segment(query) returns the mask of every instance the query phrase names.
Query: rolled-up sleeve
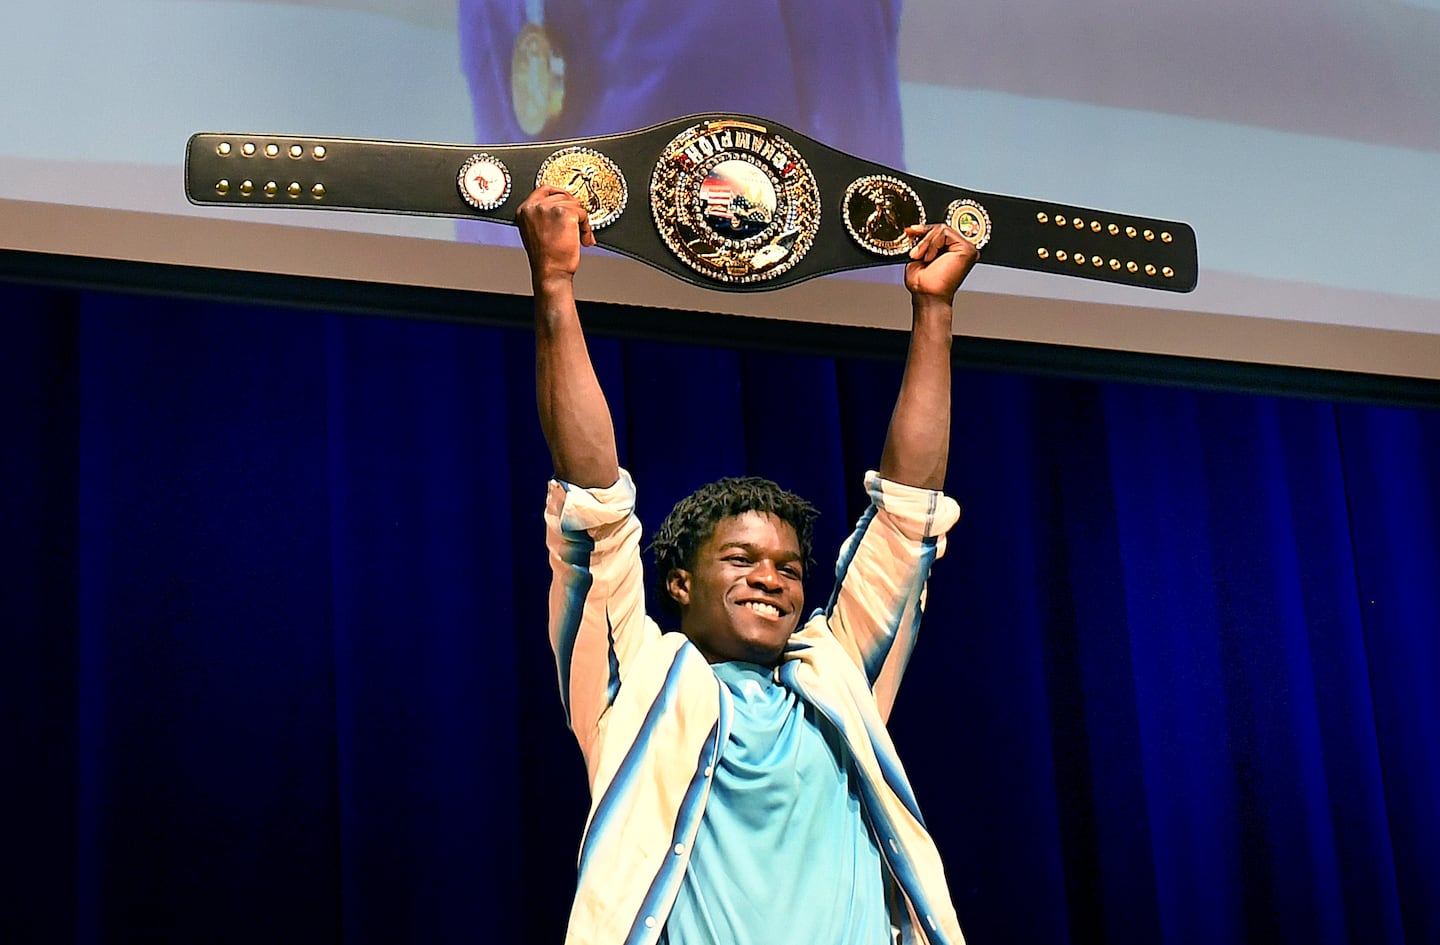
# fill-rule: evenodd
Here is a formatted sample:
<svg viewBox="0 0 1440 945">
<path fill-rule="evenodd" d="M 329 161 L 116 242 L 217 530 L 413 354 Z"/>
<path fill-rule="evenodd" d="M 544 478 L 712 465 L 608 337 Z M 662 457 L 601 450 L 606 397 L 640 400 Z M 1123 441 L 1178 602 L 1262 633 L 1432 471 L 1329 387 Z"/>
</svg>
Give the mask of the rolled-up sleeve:
<svg viewBox="0 0 1440 945">
<path fill-rule="evenodd" d="M 571 728 L 586 753 L 599 721 L 617 696 L 628 665 L 647 638 L 659 635 L 659 628 L 645 615 L 643 574 L 640 553 L 641 525 L 634 513 L 635 489 L 629 473 L 622 469 L 617 483 L 605 488 L 584 488 L 556 480 L 549 482 L 545 518 L 552 577 L 549 602 L 549 637 L 555 656 L 561 696 Z"/>
<path fill-rule="evenodd" d="M 902 674 L 912 651 L 924 607 L 927 581 L 934 561 L 944 555 L 946 533 L 960 518 L 959 504 L 941 492 L 899 484 L 883 478 L 873 471 L 866 473 L 865 484 L 871 503 L 842 549 L 836 570 L 836 586 L 825 611 L 831 631 L 861 668 L 870 683 L 883 718 L 888 718 Z"/>
</svg>

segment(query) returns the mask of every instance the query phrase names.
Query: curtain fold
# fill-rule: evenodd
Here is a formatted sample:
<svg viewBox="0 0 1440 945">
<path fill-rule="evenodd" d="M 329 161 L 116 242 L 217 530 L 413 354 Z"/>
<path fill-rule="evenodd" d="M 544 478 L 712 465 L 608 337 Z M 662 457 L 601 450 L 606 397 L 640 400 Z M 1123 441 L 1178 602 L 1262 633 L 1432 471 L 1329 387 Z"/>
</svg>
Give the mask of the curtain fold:
<svg viewBox="0 0 1440 945">
<path fill-rule="evenodd" d="M 526 331 L 0 284 L 0 509 L 7 532 L 0 580 L 7 815 L 0 940 L 17 943 L 559 941 L 586 807 L 583 765 L 564 725 L 544 627 L 546 568 L 540 516 L 549 461 L 533 410 L 533 344 Z M 972 943 L 1440 942 L 1440 412 L 970 371 L 956 372 L 950 491 L 965 510 L 932 581 L 924 630 L 891 727 L 945 861 L 963 926 Z M 824 603 L 835 550 L 864 503 L 859 477 L 878 462 L 901 365 L 594 337 L 591 347 L 649 530 L 678 498 L 717 475 L 766 474 L 821 506 L 809 604 Z"/>
</svg>

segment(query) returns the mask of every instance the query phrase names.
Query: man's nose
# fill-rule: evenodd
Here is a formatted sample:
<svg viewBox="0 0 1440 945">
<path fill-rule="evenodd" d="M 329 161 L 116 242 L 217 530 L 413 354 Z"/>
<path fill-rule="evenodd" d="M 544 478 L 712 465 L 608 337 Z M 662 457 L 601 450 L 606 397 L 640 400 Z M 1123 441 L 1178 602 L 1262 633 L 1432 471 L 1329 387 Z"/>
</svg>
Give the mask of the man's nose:
<svg viewBox="0 0 1440 945">
<path fill-rule="evenodd" d="M 750 573 L 749 578 L 752 585 L 778 591 L 781 586 L 780 576 L 773 562 L 766 559 L 758 561 Z"/>
</svg>

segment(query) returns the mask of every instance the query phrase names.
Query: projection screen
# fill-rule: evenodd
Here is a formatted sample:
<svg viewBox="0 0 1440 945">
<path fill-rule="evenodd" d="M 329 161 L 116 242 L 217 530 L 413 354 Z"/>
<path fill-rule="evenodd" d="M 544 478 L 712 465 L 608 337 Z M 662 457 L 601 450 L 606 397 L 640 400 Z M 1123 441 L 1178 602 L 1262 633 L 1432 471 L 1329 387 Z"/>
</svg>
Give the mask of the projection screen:
<svg viewBox="0 0 1440 945">
<path fill-rule="evenodd" d="M 538 138 L 612 134 L 703 110 L 762 114 L 846 151 L 960 186 L 1190 222 L 1199 237 L 1198 289 L 1184 296 L 983 266 L 973 275 L 963 332 L 981 337 L 1440 380 L 1440 1 L 1332 0 L 1316 4 L 1069 2 L 1058 0 L 883 0 L 809 5 L 759 0 L 689 5 L 635 0 L 11 0 L 0 45 L 7 94 L 0 104 L 0 250 L 519 294 L 529 287 L 513 230 L 492 224 L 357 213 L 193 208 L 182 196 L 181 167 L 186 139 L 196 131 L 266 132 L 480 144 L 532 139 L 516 122 L 512 68 L 517 37 L 528 28 L 543 31 L 563 62 L 563 103 Z M 905 327 L 895 267 L 835 276 L 772 293 L 733 294 L 687 286 L 626 258 L 596 256 L 582 269 L 582 297 L 628 304 L 864 326 Z"/>
</svg>

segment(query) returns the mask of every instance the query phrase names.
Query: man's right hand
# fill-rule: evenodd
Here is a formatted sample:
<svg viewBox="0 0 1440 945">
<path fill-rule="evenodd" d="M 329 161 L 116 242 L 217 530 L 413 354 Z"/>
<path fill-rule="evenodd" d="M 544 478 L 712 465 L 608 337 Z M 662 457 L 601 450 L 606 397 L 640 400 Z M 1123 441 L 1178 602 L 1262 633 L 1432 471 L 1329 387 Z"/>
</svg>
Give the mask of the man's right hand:
<svg viewBox="0 0 1440 945">
<path fill-rule="evenodd" d="M 516 218 L 523 244 L 529 257 L 533 285 L 537 291 L 553 279 L 571 280 L 579 267 L 581 246 L 595 246 L 595 240 L 586 211 L 567 190 L 541 185 L 518 206 Z"/>
</svg>

